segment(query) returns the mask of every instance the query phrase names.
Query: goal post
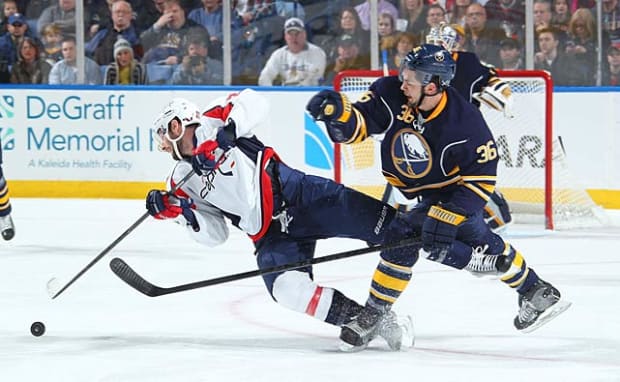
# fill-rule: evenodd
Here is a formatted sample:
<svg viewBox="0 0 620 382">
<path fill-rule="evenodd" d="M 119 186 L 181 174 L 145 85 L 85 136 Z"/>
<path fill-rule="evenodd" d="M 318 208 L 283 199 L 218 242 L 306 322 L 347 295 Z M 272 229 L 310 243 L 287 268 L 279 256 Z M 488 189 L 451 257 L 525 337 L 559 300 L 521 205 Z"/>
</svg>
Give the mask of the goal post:
<svg viewBox="0 0 620 382">
<path fill-rule="evenodd" d="M 553 82 L 549 72 L 537 70 L 521 70 L 517 71 L 498 71 L 498 75 L 511 85 L 515 118 L 506 119 L 502 113 L 483 105 L 480 109 L 495 138 L 500 158 L 497 174 L 497 187 L 509 202 L 515 222 L 543 224 L 546 229 L 587 227 L 601 225 L 606 219 L 601 208 L 595 205 L 583 186 L 569 173 L 561 138 L 553 133 Z M 357 144 L 347 145 L 334 144 L 334 179 L 379 199 L 383 199 L 386 183 L 381 174 L 380 137 Z M 384 75 L 381 70 L 354 70 L 341 72 L 334 78 L 333 89 L 346 93 L 353 102 L 358 99 L 376 79 Z"/>
</svg>

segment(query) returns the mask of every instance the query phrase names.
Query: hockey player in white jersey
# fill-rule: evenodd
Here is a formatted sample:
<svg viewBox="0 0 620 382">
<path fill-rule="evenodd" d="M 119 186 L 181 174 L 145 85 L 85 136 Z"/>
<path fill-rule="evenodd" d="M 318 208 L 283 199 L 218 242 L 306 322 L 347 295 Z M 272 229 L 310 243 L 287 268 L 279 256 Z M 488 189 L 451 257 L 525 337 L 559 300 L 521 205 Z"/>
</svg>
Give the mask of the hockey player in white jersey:
<svg viewBox="0 0 620 382">
<path fill-rule="evenodd" d="M 355 238 L 371 244 L 382 243 L 385 228 L 395 215 L 394 209 L 372 198 L 327 179 L 305 174 L 284 164 L 272 148 L 264 145 L 253 133 L 267 119 L 269 106 L 263 97 L 250 88 L 215 101 L 202 111 L 185 99 L 174 99 L 163 111 L 154 125 L 163 150 L 170 153 L 177 162 L 168 180 L 168 190 L 172 188 L 191 171 L 197 172 L 172 195 L 160 190 L 152 190 L 147 195 L 146 208 L 153 217 L 163 219 L 174 219 L 184 225 L 194 239 L 208 246 L 214 246 L 227 241 L 230 224 L 245 232 L 254 243 L 257 264 L 260 269 L 304 261 L 313 257 L 317 240 L 334 237 Z M 333 325 L 340 326 L 352 320 L 363 307 L 334 288 L 321 286 L 313 280 L 312 266 L 300 269 L 264 275 L 263 279 L 271 296 L 282 306 L 306 314 Z M 399 318 L 392 312 L 385 317 L 374 335 L 384 338 L 392 350 L 412 346 L 413 330 L 410 317 Z"/>
</svg>

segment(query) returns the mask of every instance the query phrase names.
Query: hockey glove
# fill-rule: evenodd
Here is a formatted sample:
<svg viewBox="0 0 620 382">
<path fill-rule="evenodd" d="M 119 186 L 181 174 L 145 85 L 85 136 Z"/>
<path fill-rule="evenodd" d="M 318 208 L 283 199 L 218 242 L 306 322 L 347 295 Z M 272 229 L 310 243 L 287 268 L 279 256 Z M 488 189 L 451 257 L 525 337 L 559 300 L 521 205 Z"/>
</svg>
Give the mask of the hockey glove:
<svg viewBox="0 0 620 382">
<path fill-rule="evenodd" d="M 209 140 L 204 142 L 193 151 L 193 155 L 191 159 L 191 163 L 194 170 L 197 174 L 206 175 L 216 169 L 218 164 L 215 156 L 214 152 L 219 146 L 217 141 Z"/>
<path fill-rule="evenodd" d="M 428 212 L 422 226 L 422 239 L 423 249 L 432 256 L 439 253 L 449 250 L 456 237 L 459 225 L 466 220 L 465 211 L 451 204 L 439 204 L 431 207 Z"/>
<path fill-rule="evenodd" d="M 512 92 L 509 84 L 501 80 L 497 79 L 494 83 L 484 88 L 481 92 L 472 94 L 473 96 L 478 102 L 483 103 L 492 108 L 503 113 L 506 118 L 510 119 L 514 118 L 513 110 L 513 105 Z"/>
<path fill-rule="evenodd" d="M 343 142 L 347 140 L 343 132 L 344 124 L 350 119 L 352 111 L 351 103 L 348 98 L 344 93 L 340 93 L 330 90 L 322 90 L 311 98 L 306 107 L 307 111 L 315 120 L 319 120 L 325 122 L 329 134 L 334 142 Z"/>
<path fill-rule="evenodd" d="M 193 151 L 194 155 L 191 160 L 192 167 L 197 174 L 206 175 L 217 168 L 218 164 L 214 153 L 217 148 L 220 148 L 227 151 L 236 145 L 236 123 L 231 119 L 229 119 L 226 125 L 221 128 L 218 132 L 215 141 L 211 140 L 204 142 Z"/>
<path fill-rule="evenodd" d="M 229 119 L 226 124 L 218 131 L 216 139 L 218 146 L 225 151 L 226 151 L 235 146 L 236 142 L 236 124 L 233 119 Z"/>
<path fill-rule="evenodd" d="M 196 218 L 192 210 L 193 206 L 192 200 L 187 198 L 179 198 L 164 191 L 160 190 L 152 190 L 147 194 L 146 203 L 146 208 L 149 214 L 157 219 L 175 219 L 182 215 L 195 231 L 199 231 L 199 226 Z"/>
</svg>

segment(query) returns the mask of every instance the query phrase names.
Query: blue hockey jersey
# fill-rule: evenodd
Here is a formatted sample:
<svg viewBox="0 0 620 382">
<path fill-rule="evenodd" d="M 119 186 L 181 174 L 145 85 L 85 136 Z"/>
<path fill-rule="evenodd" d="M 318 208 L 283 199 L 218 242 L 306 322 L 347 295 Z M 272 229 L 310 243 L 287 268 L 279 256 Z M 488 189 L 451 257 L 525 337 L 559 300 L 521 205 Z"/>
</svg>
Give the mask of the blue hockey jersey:
<svg viewBox="0 0 620 382">
<path fill-rule="evenodd" d="M 348 143 L 361 141 L 372 135 L 384 134 L 381 146 L 382 171 L 387 181 L 409 199 L 419 196 L 430 199 L 431 203 L 450 202 L 470 213 L 481 209 L 486 203 L 495 186 L 498 157 L 494 139 L 479 110 L 460 95 L 456 89 L 448 87 L 437 106 L 432 111 L 422 111 L 410 108 L 400 88 L 401 83 L 397 76 L 377 79 L 368 90 L 353 106 L 353 118 L 347 123 L 349 135 Z"/>
<path fill-rule="evenodd" d="M 473 98 L 473 94 L 482 91 L 483 88 L 494 82 L 499 80 L 495 69 L 491 66 L 483 64 L 479 59 L 475 53 L 456 51 L 451 54 L 456 63 L 456 68 L 455 75 L 450 83 L 466 100 L 479 106 L 479 102 Z"/>
</svg>

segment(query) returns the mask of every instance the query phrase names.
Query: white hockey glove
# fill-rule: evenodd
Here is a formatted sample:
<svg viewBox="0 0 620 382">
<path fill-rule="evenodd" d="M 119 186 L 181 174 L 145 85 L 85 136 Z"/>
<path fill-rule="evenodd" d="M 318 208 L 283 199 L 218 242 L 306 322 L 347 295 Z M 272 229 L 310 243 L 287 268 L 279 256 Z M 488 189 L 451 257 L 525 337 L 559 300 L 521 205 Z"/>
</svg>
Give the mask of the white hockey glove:
<svg viewBox="0 0 620 382">
<path fill-rule="evenodd" d="M 503 81 L 499 80 L 497 82 L 484 88 L 481 92 L 473 94 L 473 97 L 482 104 L 483 103 L 492 108 L 503 113 L 506 118 L 510 119 L 514 118 L 513 110 L 513 105 L 512 92 L 509 84 Z"/>
</svg>

